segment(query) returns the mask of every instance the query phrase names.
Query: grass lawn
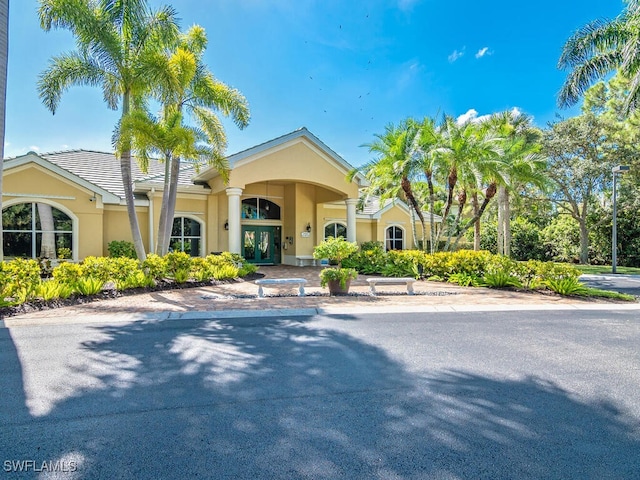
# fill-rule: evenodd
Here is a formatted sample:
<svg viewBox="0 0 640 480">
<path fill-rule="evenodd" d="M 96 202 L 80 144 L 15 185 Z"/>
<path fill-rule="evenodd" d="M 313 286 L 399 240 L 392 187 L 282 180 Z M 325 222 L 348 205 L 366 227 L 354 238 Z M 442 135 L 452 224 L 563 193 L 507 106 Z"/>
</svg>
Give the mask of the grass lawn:
<svg viewBox="0 0 640 480">
<path fill-rule="evenodd" d="M 585 274 L 611 274 L 613 268 L 609 265 L 573 265 L 578 269 Z M 616 266 L 616 272 L 620 274 L 627 274 L 640 275 L 640 268 L 632 267 L 626 267 Z"/>
</svg>

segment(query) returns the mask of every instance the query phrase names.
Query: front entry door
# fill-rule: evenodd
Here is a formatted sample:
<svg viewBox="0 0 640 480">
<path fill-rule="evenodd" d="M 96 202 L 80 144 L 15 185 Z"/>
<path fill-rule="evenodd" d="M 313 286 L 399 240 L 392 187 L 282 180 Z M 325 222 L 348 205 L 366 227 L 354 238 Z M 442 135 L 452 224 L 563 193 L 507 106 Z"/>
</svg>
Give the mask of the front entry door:
<svg viewBox="0 0 640 480">
<path fill-rule="evenodd" d="M 266 226 L 242 226 L 242 255 L 248 262 L 259 264 L 270 264 L 279 263 L 280 259 L 279 245 L 280 243 L 279 235 L 280 227 Z"/>
</svg>

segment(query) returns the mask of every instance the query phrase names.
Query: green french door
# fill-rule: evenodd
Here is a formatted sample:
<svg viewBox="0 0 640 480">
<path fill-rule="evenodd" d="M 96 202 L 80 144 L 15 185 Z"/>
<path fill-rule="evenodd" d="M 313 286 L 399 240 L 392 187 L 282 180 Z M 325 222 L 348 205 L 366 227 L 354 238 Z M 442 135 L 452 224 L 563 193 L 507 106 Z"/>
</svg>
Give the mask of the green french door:
<svg viewBox="0 0 640 480">
<path fill-rule="evenodd" d="M 280 233 L 281 227 L 267 226 L 242 226 L 242 255 L 249 263 L 264 264 L 277 264 L 281 262 L 280 255 Z"/>
</svg>

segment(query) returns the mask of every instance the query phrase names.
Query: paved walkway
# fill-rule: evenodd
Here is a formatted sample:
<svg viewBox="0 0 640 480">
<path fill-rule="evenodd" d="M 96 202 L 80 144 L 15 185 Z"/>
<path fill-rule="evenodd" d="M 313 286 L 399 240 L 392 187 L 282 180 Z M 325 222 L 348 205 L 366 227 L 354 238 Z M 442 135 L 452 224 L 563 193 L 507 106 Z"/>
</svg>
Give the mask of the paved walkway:
<svg viewBox="0 0 640 480">
<path fill-rule="evenodd" d="M 178 318 L 212 316 L 257 316 L 293 314 L 368 312 L 405 312 L 472 311 L 570 309 L 640 309 L 640 303 L 616 303 L 604 300 L 568 298 L 549 293 L 521 292 L 483 288 L 461 287 L 446 283 L 419 281 L 414 284 L 415 295 L 408 296 L 404 285 L 380 285 L 376 287 L 377 296 L 371 296 L 366 281 L 367 275 L 361 275 L 351 284 L 350 295 L 341 297 L 330 297 L 326 288 L 321 288 L 318 274 L 322 267 L 268 266 L 258 270 L 268 278 L 284 278 L 299 277 L 307 279 L 306 297 L 297 297 L 297 287 L 264 287 L 265 298 L 257 298 L 257 286 L 251 281 L 225 283 L 215 286 L 155 292 L 97 301 L 81 305 L 37 312 L 6 318 L 0 325 L 10 326 L 34 322 L 41 323 L 55 323 L 61 320 L 83 322 L 94 316 L 97 320 L 103 320 L 107 317 L 125 319 Z"/>
</svg>

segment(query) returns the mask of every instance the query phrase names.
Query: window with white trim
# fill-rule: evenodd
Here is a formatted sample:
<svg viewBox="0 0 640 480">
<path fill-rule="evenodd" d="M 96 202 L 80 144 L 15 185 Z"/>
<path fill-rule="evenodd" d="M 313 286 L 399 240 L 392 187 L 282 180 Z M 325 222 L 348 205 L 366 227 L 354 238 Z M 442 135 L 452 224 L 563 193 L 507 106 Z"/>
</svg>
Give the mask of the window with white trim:
<svg viewBox="0 0 640 480">
<path fill-rule="evenodd" d="M 342 223 L 330 223 L 325 226 L 324 231 L 324 237 L 325 241 L 328 237 L 340 238 L 339 237 L 347 238 L 347 227 Z"/>
<path fill-rule="evenodd" d="M 404 232 L 402 228 L 397 226 L 389 226 L 385 231 L 385 247 L 387 251 L 392 250 L 402 250 L 404 247 Z"/>
<path fill-rule="evenodd" d="M 3 246 L 5 257 L 23 257 L 34 258 L 45 257 L 50 259 L 65 258 L 73 258 L 73 220 L 62 211 L 46 203 L 38 202 L 29 202 L 11 205 L 2 210 Z"/>
<path fill-rule="evenodd" d="M 191 218 L 185 217 L 175 217 L 173 223 L 170 242 L 170 251 L 183 251 L 194 257 L 201 255 L 202 238 L 201 233 L 202 228 L 200 222 Z"/>
</svg>

